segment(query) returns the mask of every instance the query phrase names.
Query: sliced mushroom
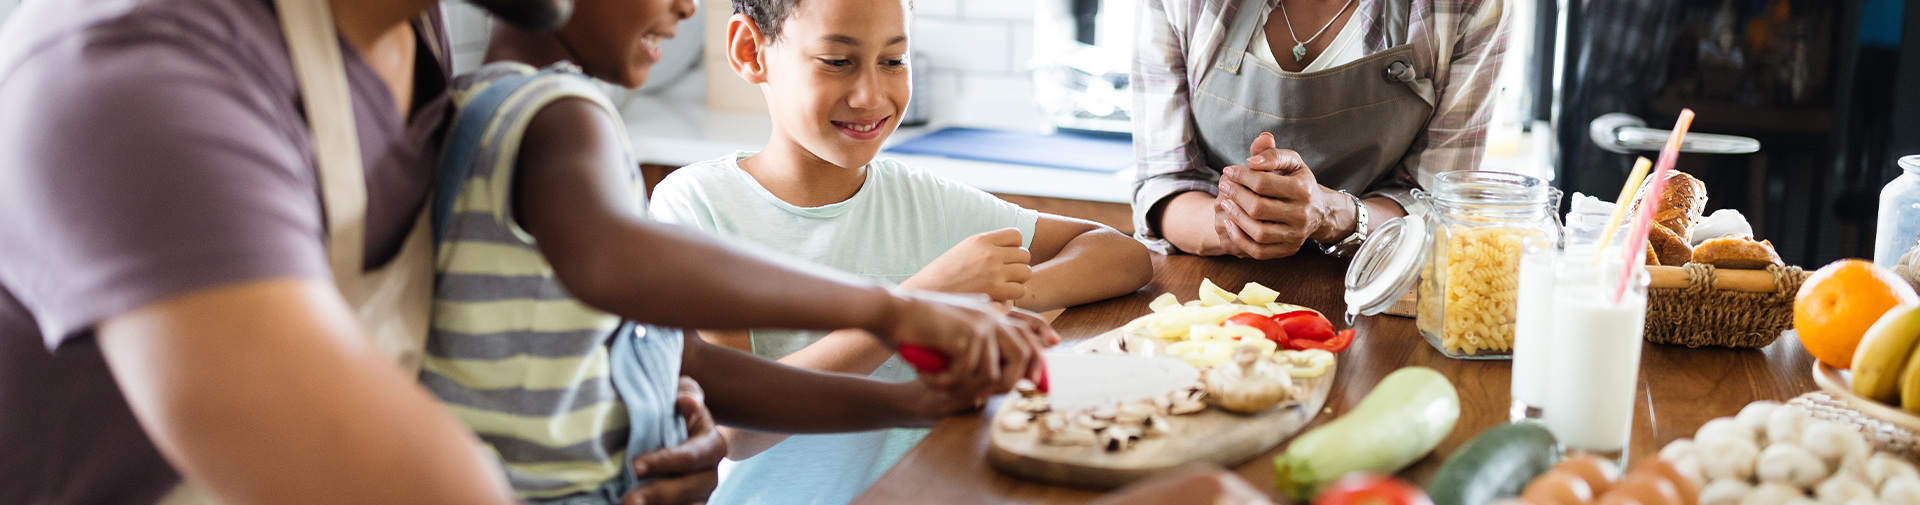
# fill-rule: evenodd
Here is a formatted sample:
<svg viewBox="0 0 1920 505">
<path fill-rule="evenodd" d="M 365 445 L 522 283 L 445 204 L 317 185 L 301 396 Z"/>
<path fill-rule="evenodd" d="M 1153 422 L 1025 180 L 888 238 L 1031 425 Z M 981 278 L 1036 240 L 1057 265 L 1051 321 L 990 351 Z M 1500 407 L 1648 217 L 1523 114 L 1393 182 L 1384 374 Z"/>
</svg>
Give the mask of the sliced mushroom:
<svg viewBox="0 0 1920 505">
<path fill-rule="evenodd" d="M 1158 414 L 1158 410 L 1153 403 L 1146 401 L 1131 401 L 1119 405 L 1114 421 L 1118 423 L 1133 425 L 1142 425 L 1149 418 Z"/>
<path fill-rule="evenodd" d="M 1114 405 L 1103 405 L 1088 412 L 1093 418 L 1105 421 L 1111 421 L 1115 419 L 1119 413 L 1118 406 Z"/>
<path fill-rule="evenodd" d="M 1143 437 L 1152 438 L 1162 436 L 1171 432 L 1170 422 L 1164 417 L 1157 415 L 1148 418 L 1142 431 Z"/>
<path fill-rule="evenodd" d="M 1111 424 L 1110 420 L 1100 419 L 1094 416 L 1091 412 L 1083 410 L 1071 412 L 1068 418 L 1071 425 L 1085 428 L 1095 431 L 1101 430 L 1106 428 Z"/>
<path fill-rule="evenodd" d="M 1034 419 L 1031 415 L 1025 412 L 1015 411 L 1007 411 L 998 416 L 997 422 L 997 426 L 1006 431 L 1013 432 L 1018 432 L 1025 431 L 1032 423 Z"/>
<path fill-rule="evenodd" d="M 1044 413 L 1052 411 L 1051 407 L 1046 397 L 1042 396 L 1015 398 L 1008 400 L 1008 408 L 1035 414 Z"/>
<path fill-rule="evenodd" d="M 1062 416 L 1050 415 L 1043 418 L 1038 424 L 1040 439 L 1041 443 L 1048 445 L 1065 446 L 1080 446 L 1093 445 L 1098 442 L 1098 437 L 1093 430 L 1073 425 Z"/>
<path fill-rule="evenodd" d="M 1112 452 L 1128 449 L 1140 438 L 1138 430 L 1130 427 L 1120 426 L 1114 426 L 1105 430 L 1102 436 L 1106 450 Z"/>
</svg>

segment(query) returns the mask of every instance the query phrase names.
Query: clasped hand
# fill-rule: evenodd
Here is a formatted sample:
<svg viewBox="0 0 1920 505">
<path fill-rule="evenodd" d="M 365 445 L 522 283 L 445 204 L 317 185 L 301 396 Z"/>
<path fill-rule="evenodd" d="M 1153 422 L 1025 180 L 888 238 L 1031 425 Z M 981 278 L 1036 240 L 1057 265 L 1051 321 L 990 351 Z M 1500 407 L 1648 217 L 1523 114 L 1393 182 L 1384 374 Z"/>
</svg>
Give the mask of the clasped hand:
<svg viewBox="0 0 1920 505">
<path fill-rule="evenodd" d="M 1246 165 L 1232 165 L 1223 169 L 1214 203 L 1215 229 L 1227 254 L 1256 259 L 1270 259 L 1290 256 L 1296 253 L 1307 240 L 1331 241 L 1339 239 L 1335 205 L 1349 204 L 1350 200 L 1318 184 L 1315 175 L 1295 151 L 1276 148 L 1272 135 L 1263 133 L 1252 143 Z"/>
</svg>

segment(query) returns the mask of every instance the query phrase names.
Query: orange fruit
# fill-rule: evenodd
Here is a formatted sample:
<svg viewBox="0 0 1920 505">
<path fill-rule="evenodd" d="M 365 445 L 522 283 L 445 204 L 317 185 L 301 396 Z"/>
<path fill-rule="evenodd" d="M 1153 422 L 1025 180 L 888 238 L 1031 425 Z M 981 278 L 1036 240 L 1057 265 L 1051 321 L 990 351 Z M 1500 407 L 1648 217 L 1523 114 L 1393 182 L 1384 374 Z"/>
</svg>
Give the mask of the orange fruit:
<svg viewBox="0 0 1920 505">
<path fill-rule="evenodd" d="M 1897 305 L 1920 303 L 1920 299 L 1911 286 L 1892 271 L 1859 259 L 1843 259 L 1822 267 L 1807 279 L 1797 294 L 1794 306 L 1794 326 L 1805 349 L 1817 359 L 1837 369 L 1849 369 L 1856 348 L 1866 331 L 1886 312 Z"/>
</svg>

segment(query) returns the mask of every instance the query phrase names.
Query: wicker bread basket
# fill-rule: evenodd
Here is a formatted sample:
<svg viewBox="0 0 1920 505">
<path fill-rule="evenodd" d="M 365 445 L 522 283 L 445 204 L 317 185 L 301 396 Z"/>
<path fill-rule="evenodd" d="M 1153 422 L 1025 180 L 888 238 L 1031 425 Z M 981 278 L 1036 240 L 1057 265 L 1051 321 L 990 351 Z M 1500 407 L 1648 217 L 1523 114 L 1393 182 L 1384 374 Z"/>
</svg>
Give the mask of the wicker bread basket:
<svg viewBox="0 0 1920 505">
<path fill-rule="evenodd" d="M 1650 287 L 1644 337 L 1650 342 L 1694 347 L 1707 346 L 1757 348 L 1769 345 L 1792 326 L 1794 298 L 1808 274 L 1797 267 L 1771 266 L 1767 271 L 1774 279 L 1772 292 L 1750 292 L 1719 288 L 1716 267 L 1698 263 L 1685 265 L 1685 287 L 1654 287 Z"/>
</svg>

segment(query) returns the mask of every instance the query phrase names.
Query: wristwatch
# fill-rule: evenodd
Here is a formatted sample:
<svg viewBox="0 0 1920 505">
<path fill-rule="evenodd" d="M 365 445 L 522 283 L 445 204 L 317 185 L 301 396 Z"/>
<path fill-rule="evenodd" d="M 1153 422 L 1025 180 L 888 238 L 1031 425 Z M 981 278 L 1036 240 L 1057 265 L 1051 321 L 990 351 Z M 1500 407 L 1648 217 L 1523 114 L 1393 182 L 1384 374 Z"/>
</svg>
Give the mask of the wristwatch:
<svg viewBox="0 0 1920 505">
<path fill-rule="evenodd" d="M 1368 236 L 1369 228 L 1369 218 L 1368 211 L 1361 199 L 1345 190 L 1338 191 L 1352 200 L 1355 206 L 1356 223 L 1354 232 L 1340 241 L 1332 244 L 1320 243 L 1319 247 L 1322 252 L 1331 256 L 1342 258 L 1349 257 L 1357 251 Z"/>
</svg>

